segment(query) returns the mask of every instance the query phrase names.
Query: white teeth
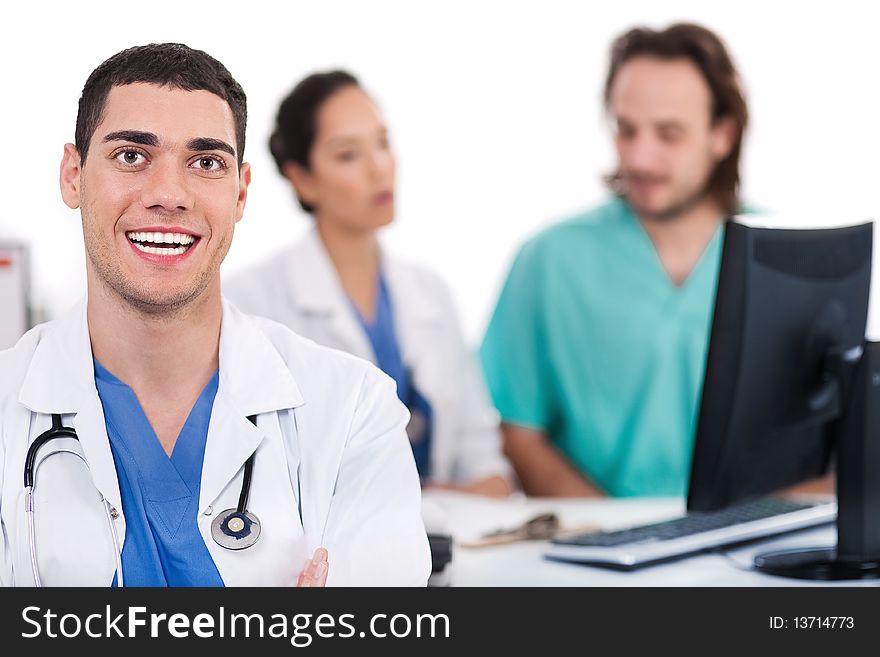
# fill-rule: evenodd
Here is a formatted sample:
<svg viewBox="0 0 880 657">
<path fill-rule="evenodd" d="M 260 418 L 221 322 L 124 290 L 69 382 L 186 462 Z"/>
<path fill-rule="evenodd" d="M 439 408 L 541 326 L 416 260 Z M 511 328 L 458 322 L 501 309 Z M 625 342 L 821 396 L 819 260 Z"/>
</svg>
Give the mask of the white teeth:
<svg viewBox="0 0 880 657">
<path fill-rule="evenodd" d="M 135 247 L 139 250 L 146 253 L 165 256 L 179 255 L 184 253 L 187 249 L 183 246 L 169 248 L 167 247 L 148 247 L 136 242 L 134 242 Z"/>
<path fill-rule="evenodd" d="M 137 232 L 133 231 L 126 234 L 129 239 L 133 242 L 160 244 L 179 244 L 185 246 L 192 244 L 196 239 L 191 235 L 178 233 L 152 232 Z"/>
</svg>

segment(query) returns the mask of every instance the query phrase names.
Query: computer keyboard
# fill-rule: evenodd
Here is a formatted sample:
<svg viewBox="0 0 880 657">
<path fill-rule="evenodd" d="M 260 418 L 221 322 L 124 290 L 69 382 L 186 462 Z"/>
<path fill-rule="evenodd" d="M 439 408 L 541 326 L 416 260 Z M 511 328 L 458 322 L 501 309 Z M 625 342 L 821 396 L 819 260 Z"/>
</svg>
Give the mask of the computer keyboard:
<svg viewBox="0 0 880 657">
<path fill-rule="evenodd" d="M 681 557 L 698 552 L 832 522 L 836 519 L 837 506 L 834 502 L 817 503 L 796 501 L 767 497 L 713 512 L 690 513 L 681 518 L 615 531 L 592 533 L 553 540 L 544 555 L 551 559 L 628 569 Z"/>
</svg>

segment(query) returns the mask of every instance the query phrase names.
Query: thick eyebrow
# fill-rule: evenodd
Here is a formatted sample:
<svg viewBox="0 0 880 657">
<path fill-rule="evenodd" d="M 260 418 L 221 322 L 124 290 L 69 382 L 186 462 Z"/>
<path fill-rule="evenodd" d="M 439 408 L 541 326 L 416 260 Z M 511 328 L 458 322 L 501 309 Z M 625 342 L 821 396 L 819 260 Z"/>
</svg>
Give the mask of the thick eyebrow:
<svg viewBox="0 0 880 657">
<path fill-rule="evenodd" d="M 232 146 L 225 142 L 219 139 L 202 137 L 192 139 L 187 142 L 187 148 L 192 151 L 202 151 L 217 150 L 228 153 L 234 157 L 236 154 Z"/>
<path fill-rule="evenodd" d="M 143 131 L 127 130 L 122 130 L 109 133 L 103 138 L 102 142 L 124 141 L 147 146 L 159 146 L 159 138 L 153 133 Z M 232 146 L 221 140 L 212 138 L 202 137 L 189 140 L 186 145 L 189 150 L 194 151 L 221 150 L 235 157 L 235 151 Z"/>
<path fill-rule="evenodd" d="M 103 143 L 114 141 L 126 141 L 147 146 L 156 146 L 160 143 L 158 137 L 152 133 L 141 131 L 125 130 L 108 133 L 102 140 Z"/>
</svg>

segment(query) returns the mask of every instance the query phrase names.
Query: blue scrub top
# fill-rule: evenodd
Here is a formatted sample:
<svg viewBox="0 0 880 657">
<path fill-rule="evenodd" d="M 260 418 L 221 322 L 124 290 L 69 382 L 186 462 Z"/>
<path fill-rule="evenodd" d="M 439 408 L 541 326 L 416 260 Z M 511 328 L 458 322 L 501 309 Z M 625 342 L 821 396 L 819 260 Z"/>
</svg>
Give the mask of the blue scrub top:
<svg viewBox="0 0 880 657">
<path fill-rule="evenodd" d="M 377 285 L 376 313 L 373 322 L 369 322 L 360 312 L 352 301 L 351 305 L 372 346 L 378 367 L 397 383 L 397 393 L 399 398 L 408 408 L 414 419 L 407 428 L 419 476 L 424 482 L 430 474 L 430 448 L 432 436 L 432 407 L 413 385 L 410 373 L 403 362 L 394 328 L 393 311 L 390 297 L 384 277 L 380 273 Z"/>
<path fill-rule="evenodd" d="M 170 458 L 165 453 L 134 393 L 128 386 L 95 361 L 95 381 L 103 407 L 107 431 L 116 468 L 127 530 L 121 557 L 125 586 L 224 586 L 223 581 L 198 529 L 197 522 L 200 485 L 209 422 L 219 380 L 219 371 L 215 372 L 195 403 L 180 433 Z"/>
</svg>

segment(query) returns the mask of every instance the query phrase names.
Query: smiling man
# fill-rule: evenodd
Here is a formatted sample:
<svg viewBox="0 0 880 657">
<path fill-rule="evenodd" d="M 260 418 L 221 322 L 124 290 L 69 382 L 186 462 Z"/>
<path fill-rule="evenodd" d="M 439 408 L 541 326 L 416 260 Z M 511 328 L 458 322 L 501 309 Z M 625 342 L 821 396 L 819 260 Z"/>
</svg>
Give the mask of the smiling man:
<svg viewBox="0 0 880 657">
<path fill-rule="evenodd" d="M 393 382 L 366 362 L 314 345 L 277 324 L 243 315 L 221 298 L 219 270 L 244 211 L 251 172 L 244 160 L 246 95 L 224 66 L 205 53 L 179 44 L 154 44 L 127 50 L 108 59 L 90 75 L 80 100 L 75 143 L 65 145 L 60 175 L 62 197 L 69 207 L 80 209 L 87 256 L 88 299 L 69 316 L 31 330 L 13 349 L 0 353 L 0 582 L 5 585 L 324 585 L 425 585 L 430 568 L 428 543 L 421 520 L 419 482 L 405 432 L 408 414 L 395 395 Z"/>
<path fill-rule="evenodd" d="M 634 495 L 684 495 L 687 481 L 699 389 L 701 384 L 718 268 L 724 217 L 738 211 L 739 155 L 748 113 L 737 74 L 721 39 L 702 27 L 682 23 L 661 31 L 634 28 L 613 43 L 605 90 L 606 108 L 613 125 L 619 166 L 608 180 L 616 197 L 604 205 L 545 230 L 522 247 L 512 267 L 484 339 L 481 355 L 489 386 L 504 423 L 505 450 L 528 493 L 547 496 Z"/>
</svg>

